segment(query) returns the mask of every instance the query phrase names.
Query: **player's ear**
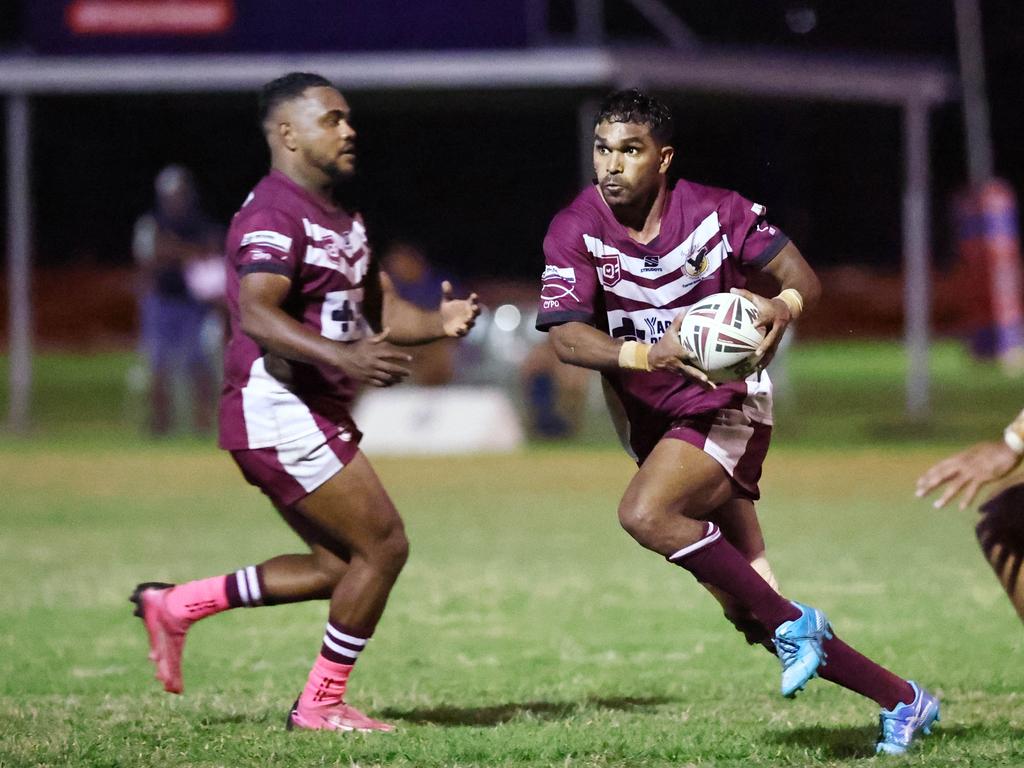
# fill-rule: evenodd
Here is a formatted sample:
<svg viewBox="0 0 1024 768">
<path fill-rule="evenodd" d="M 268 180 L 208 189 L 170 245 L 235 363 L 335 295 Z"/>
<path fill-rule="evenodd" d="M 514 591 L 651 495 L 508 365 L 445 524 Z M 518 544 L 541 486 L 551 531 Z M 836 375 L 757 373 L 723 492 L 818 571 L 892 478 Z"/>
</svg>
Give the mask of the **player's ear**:
<svg viewBox="0 0 1024 768">
<path fill-rule="evenodd" d="M 668 144 L 660 148 L 660 156 L 659 173 L 663 174 L 667 173 L 674 157 L 674 148 Z"/>
<path fill-rule="evenodd" d="M 290 151 L 297 150 L 297 144 L 295 138 L 295 132 L 290 122 L 280 122 L 275 125 L 274 129 L 281 144 Z"/>
</svg>

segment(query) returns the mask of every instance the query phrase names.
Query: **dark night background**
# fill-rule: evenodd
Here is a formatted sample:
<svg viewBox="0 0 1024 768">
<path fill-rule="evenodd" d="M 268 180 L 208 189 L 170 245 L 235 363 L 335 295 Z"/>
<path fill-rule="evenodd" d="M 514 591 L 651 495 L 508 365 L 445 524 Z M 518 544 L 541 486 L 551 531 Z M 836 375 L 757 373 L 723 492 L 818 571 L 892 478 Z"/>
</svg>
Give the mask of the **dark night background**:
<svg viewBox="0 0 1024 768">
<path fill-rule="evenodd" d="M 469 276 L 532 277 L 540 268 L 540 244 L 550 217 L 576 193 L 578 185 L 576 107 L 590 92 L 547 91 L 474 93 L 350 91 L 361 148 L 360 204 L 378 243 L 396 234 L 418 240 L 448 269 Z M 229 93 L 220 95 L 45 97 L 33 99 L 36 264 L 50 266 L 69 263 L 129 264 L 132 220 L 150 204 L 152 176 L 167 162 L 182 162 L 197 171 L 207 209 L 225 222 L 266 168 L 266 152 L 254 121 L 254 95 Z M 791 235 L 815 264 L 864 263 L 886 272 L 899 269 L 902 173 L 900 115 L 897 109 L 768 99 L 682 95 L 670 95 L 678 122 L 676 173 L 695 180 L 733 188 L 768 205 L 772 219 Z M 928 58 L 956 66 L 952 1 L 783 2 L 675 0 L 669 3 L 705 43 L 833 53 L 845 57 Z M 996 171 L 1020 191 L 1024 182 L 1024 140 L 1018 80 L 1024 68 L 1024 2 L 982 2 Z M 954 253 L 947 215 L 950 197 L 966 180 L 961 111 L 957 103 L 932 113 L 932 166 L 935 258 L 942 266 Z M 623 2 L 606 3 L 612 44 L 661 41 Z M 16 1 L 0 0 L 0 49 L 24 53 L 24 14 Z M 805 35 L 790 31 L 786 13 L 813 7 L 818 25 Z M 555 2 L 550 22 L 554 35 L 572 32 L 571 3 Z"/>
</svg>

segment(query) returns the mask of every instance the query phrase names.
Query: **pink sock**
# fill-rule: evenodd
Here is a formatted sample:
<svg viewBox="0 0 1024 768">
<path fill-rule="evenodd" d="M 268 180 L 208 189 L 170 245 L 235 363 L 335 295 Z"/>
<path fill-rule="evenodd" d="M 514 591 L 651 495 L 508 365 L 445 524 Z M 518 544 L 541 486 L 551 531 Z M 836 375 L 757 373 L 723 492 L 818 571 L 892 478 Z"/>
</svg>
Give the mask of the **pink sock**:
<svg viewBox="0 0 1024 768">
<path fill-rule="evenodd" d="M 229 604 L 226 587 L 228 577 L 221 575 L 178 585 L 169 590 L 165 600 L 166 607 L 173 616 L 184 621 L 193 622 L 228 609 L 231 605 Z M 235 578 L 233 573 L 229 578 Z"/>
<path fill-rule="evenodd" d="M 330 707 L 340 704 L 343 700 L 349 677 L 354 665 L 334 662 L 327 659 L 322 655 L 318 655 L 300 697 L 298 706 L 301 711 L 311 708 Z"/>
<path fill-rule="evenodd" d="M 173 616 L 190 623 L 231 608 L 244 607 L 254 607 L 267 604 L 261 566 L 251 565 L 224 576 L 217 576 L 185 583 L 174 587 L 167 594 L 165 604 Z"/>
</svg>

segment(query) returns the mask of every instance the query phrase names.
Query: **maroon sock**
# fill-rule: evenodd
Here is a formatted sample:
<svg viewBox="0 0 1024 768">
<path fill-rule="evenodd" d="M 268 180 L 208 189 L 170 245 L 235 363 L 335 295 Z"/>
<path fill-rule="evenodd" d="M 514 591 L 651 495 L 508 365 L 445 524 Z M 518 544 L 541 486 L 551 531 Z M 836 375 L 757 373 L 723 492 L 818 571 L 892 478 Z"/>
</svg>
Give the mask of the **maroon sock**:
<svg viewBox="0 0 1024 768">
<path fill-rule="evenodd" d="M 734 598 L 768 629 L 773 632 L 781 623 L 799 617 L 800 613 L 790 602 L 776 592 L 739 552 L 735 547 L 722 536 L 718 527 L 709 522 L 703 538 L 671 555 L 667 559 L 691 572 L 699 581 L 722 590 Z"/>
<path fill-rule="evenodd" d="M 823 646 L 826 653 L 826 661 L 817 670 L 821 677 L 873 700 L 885 709 L 893 709 L 898 703 L 912 703 L 915 694 L 909 683 L 866 657 L 848 645 L 836 636 L 825 640 Z"/>
</svg>

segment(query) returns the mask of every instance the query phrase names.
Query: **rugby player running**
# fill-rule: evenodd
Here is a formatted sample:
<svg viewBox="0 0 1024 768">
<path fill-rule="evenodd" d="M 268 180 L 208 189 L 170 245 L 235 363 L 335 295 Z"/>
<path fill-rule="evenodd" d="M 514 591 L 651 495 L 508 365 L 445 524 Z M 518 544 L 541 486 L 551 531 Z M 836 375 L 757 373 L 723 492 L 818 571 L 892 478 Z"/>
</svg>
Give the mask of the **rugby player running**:
<svg viewBox="0 0 1024 768">
<path fill-rule="evenodd" d="M 356 161 L 356 136 L 347 99 L 326 79 L 315 74 L 291 73 L 264 85 L 259 97 L 259 117 L 271 155 L 271 170 L 253 190 L 233 220 L 227 238 L 230 338 L 225 351 L 225 382 L 220 407 L 220 446 L 230 452 L 247 480 L 262 490 L 308 547 L 308 552 L 284 555 L 222 575 L 181 584 L 140 583 L 132 597 L 149 634 L 150 657 L 167 692 L 183 691 L 181 660 L 186 633 L 194 622 L 228 609 L 314 600 L 329 600 L 328 620 L 322 646 L 302 691 L 286 718 L 287 728 L 374 731 L 393 730 L 345 703 L 345 689 L 354 664 L 367 645 L 407 557 L 408 545 L 401 518 L 359 446 L 360 434 L 348 411 L 358 385 L 389 387 L 407 377 L 409 356 L 397 347 L 467 334 L 480 312 L 475 295 L 455 300 L 446 282 L 438 311 L 426 311 L 398 298 L 388 277 L 374 268 L 363 222 L 334 201 L 336 185 L 354 176 Z"/>
<path fill-rule="evenodd" d="M 765 208 L 733 192 L 685 181 L 667 182 L 673 157 L 672 116 L 665 104 L 635 89 L 609 94 L 595 119 L 593 154 L 596 182 L 553 218 L 544 242 L 545 265 L 537 327 L 549 333 L 561 361 L 600 371 L 623 439 L 640 466 L 619 504 L 620 524 L 638 543 L 692 573 L 722 603 L 727 618 L 753 643 L 760 643 L 778 656 L 782 666 L 781 693 L 792 697 L 816 674 L 876 701 L 882 709 L 876 752 L 902 753 L 939 718 L 939 701 L 924 689 L 887 671 L 838 639 L 821 610 L 782 598 L 764 554 L 765 545 L 754 504 L 772 427 L 770 378 L 762 370 L 744 380 L 715 386 L 692 363 L 677 336 L 686 308 L 713 293 L 732 291 L 754 302 L 766 335 L 758 351 L 761 369 L 771 359 L 788 324 L 819 298 L 818 279 L 791 240 L 765 219 Z M 743 289 L 750 270 L 764 270 L 782 285 L 778 297 L 766 298 Z"/>
</svg>

